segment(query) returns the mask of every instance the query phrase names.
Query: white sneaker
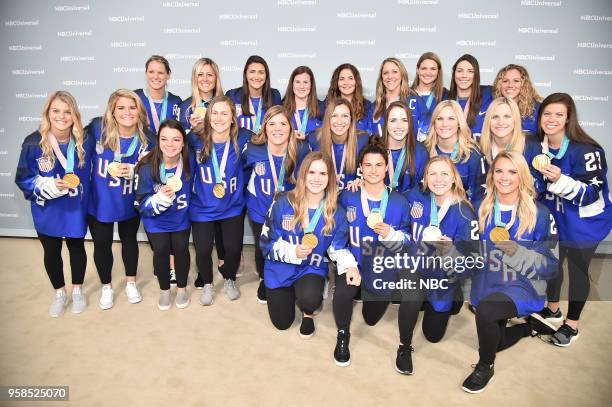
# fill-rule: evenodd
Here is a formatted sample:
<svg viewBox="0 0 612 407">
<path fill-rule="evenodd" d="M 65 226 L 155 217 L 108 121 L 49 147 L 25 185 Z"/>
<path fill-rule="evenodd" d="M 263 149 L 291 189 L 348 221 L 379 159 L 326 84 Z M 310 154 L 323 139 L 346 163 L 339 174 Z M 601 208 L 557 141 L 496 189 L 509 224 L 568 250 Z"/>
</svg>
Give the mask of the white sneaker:
<svg viewBox="0 0 612 407">
<path fill-rule="evenodd" d="M 72 295 L 72 305 L 71 310 L 73 314 L 78 314 L 82 313 L 85 309 L 87 305 L 87 301 L 85 296 L 82 292 L 81 290 L 73 290 Z"/>
<path fill-rule="evenodd" d="M 65 307 L 67 306 L 68 300 L 66 292 L 64 290 L 60 290 L 55 292 L 54 300 L 53 301 L 49 308 L 49 315 L 52 317 L 58 317 L 63 314 Z"/>
<path fill-rule="evenodd" d="M 127 282 L 125 291 L 129 302 L 133 304 L 138 303 L 142 301 L 142 297 L 135 282 L 129 281 L 131 282 Z"/>
<path fill-rule="evenodd" d="M 111 286 L 109 285 L 103 285 L 99 302 L 99 307 L 104 310 L 106 310 L 112 308 L 114 304 L 114 292 Z"/>
</svg>

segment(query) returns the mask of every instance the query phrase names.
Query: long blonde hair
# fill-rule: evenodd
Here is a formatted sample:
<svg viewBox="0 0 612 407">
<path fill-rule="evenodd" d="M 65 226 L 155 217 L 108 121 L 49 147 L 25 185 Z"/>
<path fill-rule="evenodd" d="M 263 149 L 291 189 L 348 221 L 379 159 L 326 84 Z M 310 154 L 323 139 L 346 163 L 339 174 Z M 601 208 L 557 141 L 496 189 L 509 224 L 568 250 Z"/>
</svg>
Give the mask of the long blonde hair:
<svg viewBox="0 0 612 407">
<path fill-rule="evenodd" d="M 230 143 L 233 144 L 238 161 L 240 158 L 238 143 L 238 134 L 239 130 L 236 113 L 236 108 L 232 98 L 225 96 L 220 96 L 212 99 L 207 110 L 203 121 L 191 130 L 204 142 L 202 148 L 198 155 L 200 162 L 205 162 L 210 157 L 213 146 L 212 135 L 213 135 L 213 131 L 210 118 L 212 109 L 217 103 L 227 103 L 230 108 L 232 118 L 232 122 L 229 131 Z"/>
<path fill-rule="evenodd" d="M 533 186 L 533 179 L 526 161 L 521 153 L 514 151 L 502 151 L 495 158 L 487 175 L 486 182 L 486 187 L 487 193 L 480 206 L 478 215 L 480 234 L 484 233 L 485 227 L 493 220 L 494 206 L 494 202 L 497 195 L 497 191 L 493 179 L 494 172 L 497 164 L 500 160 L 505 159 L 510 160 L 518 172 L 519 178 L 519 200 L 517 206 L 515 219 L 519 222 L 518 228 L 516 232 L 515 239 L 519 240 L 526 231 L 532 232 L 535 227 L 537 220 L 537 207 L 535 201 L 537 195 Z"/>
<path fill-rule="evenodd" d="M 427 185 L 429 168 L 436 162 L 443 162 L 449 166 L 453 179 L 453 183 L 451 187 L 451 192 L 456 202 L 460 204 L 465 204 L 473 211 L 474 209 L 467 197 L 460 174 L 452 160 L 446 156 L 433 156 L 428 162 L 424 170 L 423 183 L 421 188 L 423 192 L 430 192 L 430 191 Z"/>
<path fill-rule="evenodd" d="M 262 145 L 266 143 L 268 139 L 268 135 L 266 131 L 266 127 L 269 121 L 275 116 L 279 114 L 283 115 L 288 122 L 290 131 L 287 148 L 287 155 L 284 161 L 285 165 L 285 172 L 288 182 L 295 184 L 296 180 L 294 174 L 297 162 L 297 140 L 295 136 L 295 132 L 291 126 L 291 117 L 287 109 L 281 105 L 275 105 L 266 111 L 261 128 L 258 134 L 255 135 L 251 138 L 251 142 L 256 145 Z"/>
<path fill-rule="evenodd" d="M 148 119 L 146 110 L 138 95 L 132 91 L 124 88 L 121 88 L 112 93 L 109 98 L 103 118 L 102 127 L 103 138 L 102 143 L 105 148 L 115 151 L 119 144 L 120 135 L 119 130 L 119 126 L 113 114 L 119 98 L 127 98 L 132 100 L 136 105 L 138 113 L 137 134 L 142 146 L 147 148 L 148 144 L 148 140 L 145 134 L 145 129 L 148 128 Z"/>
<path fill-rule="evenodd" d="M 499 106 L 505 104 L 509 106 L 511 111 L 514 128 L 509 145 L 508 151 L 515 151 L 521 154 L 523 153 L 525 146 L 525 137 L 522 133 L 520 112 L 516 103 L 512 99 L 504 97 L 500 97 L 493 100 L 487 110 L 483 124 L 480 140 L 480 150 L 490 165 L 493 161 L 492 152 L 493 138 L 494 136 L 491 130 L 491 122 L 494 110 Z"/>
<path fill-rule="evenodd" d="M 48 137 L 51 127 L 49 116 L 50 107 L 54 100 L 57 99 L 65 103 L 69 106 L 72 122 L 71 134 L 75 139 L 75 145 L 78 158 L 78 167 L 81 168 L 85 165 L 85 151 L 83 146 L 84 138 L 84 130 L 82 125 L 80 112 L 76 100 L 69 92 L 60 90 L 51 94 L 45 103 L 43 110 L 41 123 L 39 127 L 39 131 L 41 135 L 41 139 L 39 144 L 42 151 L 42 155 L 50 160 L 54 165 L 56 157 L 50 144 Z"/>
<path fill-rule="evenodd" d="M 357 131 L 355 127 L 355 118 L 354 111 L 350 102 L 343 98 L 336 98 L 328 103 L 326 109 L 322 126 L 317 130 L 317 135 L 321 151 L 330 156 L 333 148 L 333 144 L 331 126 L 331 117 L 336 107 L 343 105 L 349 109 L 351 121 L 348 131 L 347 138 L 345 142 L 345 166 L 347 173 L 354 173 L 357 169 L 358 165 L 357 161 L 358 157 L 357 144 Z"/>
<path fill-rule="evenodd" d="M 384 86 L 382 77 L 384 65 L 388 62 L 394 63 L 399 69 L 401 75 L 400 94 L 400 100 L 406 101 L 409 96 L 414 93 L 409 86 L 409 78 L 408 73 L 403 63 L 399 59 L 391 57 L 392 58 L 387 58 L 381 63 L 376 85 L 376 92 L 375 109 L 373 115 L 373 121 L 379 121 L 387 106 L 386 90 Z"/>
<path fill-rule="evenodd" d="M 459 144 L 457 157 L 455 162 L 467 162 L 471 155 L 472 150 L 479 151 L 479 147 L 473 139 L 471 132 L 459 103 L 454 100 L 446 100 L 438 103 L 433 112 L 429 129 L 429 133 L 424 143 L 430 157 L 437 156 L 436 147 L 438 143 L 438 136 L 435 127 L 435 121 L 441 113 L 444 108 L 449 107 L 452 109 L 458 123 L 457 138 Z"/>
<path fill-rule="evenodd" d="M 416 75 L 411 87 L 411 90 L 417 93 L 418 86 L 420 85 L 420 79 L 418 74 L 418 70 L 423 61 L 430 60 L 435 62 L 438 69 L 438 73 L 436 79 L 432 85 L 432 89 L 431 91 L 438 102 L 442 100 L 444 88 L 443 85 L 443 76 L 442 65 L 441 61 L 439 57 L 436 53 L 432 52 L 427 52 L 422 54 L 418 60 L 416 66 L 417 70 Z"/>
<path fill-rule="evenodd" d="M 223 91 L 221 83 L 219 69 L 216 63 L 212 59 L 206 58 L 199 58 L 195 63 L 192 69 L 191 78 L 191 94 L 192 98 L 191 105 L 192 110 L 196 108 L 201 98 L 199 93 L 198 82 L 198 73 L 204 66 L 209 65 L 215 73 L 216 81 L 215 87 L 213 91 L 213 97 L 223 96 Z"/>
<path fill-rule="evenodd" d="M 314 161 L 323 161 L 327 167 L 328 177 L 328 182 L 325 191 L 325 203 L 323 211 L 323 216 L 325 224 L 323 230 L 323 234 L 330 234 L 335 227 L 335 221 L 334 217 L 337 209 L 337 199 L 338 189 L 336 181 L 336 174 L 333 162 L 329 156 L 320 151 L 309 153 L 305 158 L 300 167 L 295 189 L 291 190 L 287 195 L 288 200 L 294 211 L 294 218 L 291 225 L 293 230 L 297 225 L 301 227 L 306 221 L 308 210 L 308 204 L 306 198 L 306 178 L 311 166 Z"/>
<path fill-rule="evenodd" d="M 515 70 L 519 72 L 521 79 L 521 85 L 517 99 L 517 104 L 522 118 L 533 118 L 535 111 L 535 103 L 543 100 L 537 92 L 530 78 L 527 69 L 520 65 L 510 64 L 502 68 L 498 72 L 493 84 L 493 94 L 495 98 L 503 96 L 501 90 L 504 75 L 511 70 Z"/>
</svg>

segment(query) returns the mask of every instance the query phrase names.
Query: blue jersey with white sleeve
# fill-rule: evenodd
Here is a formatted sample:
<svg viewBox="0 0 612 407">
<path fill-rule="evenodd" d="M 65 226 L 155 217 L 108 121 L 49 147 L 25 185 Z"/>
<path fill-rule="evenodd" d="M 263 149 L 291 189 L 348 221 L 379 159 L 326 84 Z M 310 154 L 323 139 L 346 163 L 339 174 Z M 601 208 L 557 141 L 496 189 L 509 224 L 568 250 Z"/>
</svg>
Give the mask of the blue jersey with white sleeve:
<svg viewBox="0 0 612 407">
<path fill-rule="evenodd" d="M 181 98 L 167 91 L 168 97 L 165 115 L 165 120 L 172 119 L 180 120 L 180 109 L 182 102 Z M 143 89 L 136 89 L 134 92 L 139 96 L 147 112 L 150 131 L 155 134 L 157 133 L 154 122 L 149 100 Z M 153 104 L 161 124 L 163 101 L 154 101 Z"/>
<path fill-rule="evenodd" d="M 250 97 L 254 110 L 250 112 L 251 116 L 244 115 L 243 112 L 242 103 L 243 87 L 232 89 L 226 92 L 226 96 L 231 98 L 236 106 L 237 116 L 239 127 L 249 129 L 247 130 L 255 131 L 255 122 L 257 110 L 262 99 L 259 97 Z M 277 105 L 281 104 L 280 92 L 276 89 L 272 88 L 272 106 Z M 267 106 L 263 105 L 261 112 L 261 119 L 260 124 L 262 124 L 266 112 L 271 106 Z"/>
</svg>

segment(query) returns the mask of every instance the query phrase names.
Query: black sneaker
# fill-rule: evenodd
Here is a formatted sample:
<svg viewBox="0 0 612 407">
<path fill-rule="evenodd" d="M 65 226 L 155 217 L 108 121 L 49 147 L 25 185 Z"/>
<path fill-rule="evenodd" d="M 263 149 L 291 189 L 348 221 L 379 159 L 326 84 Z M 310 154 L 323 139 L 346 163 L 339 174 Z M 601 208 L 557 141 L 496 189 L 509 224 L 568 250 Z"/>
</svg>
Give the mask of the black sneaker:
<svg viewBox="0 0 612 407">
<path fill-rule="evenodd" d="M 563 321 L 563 317 L 562 313 L 560 309 L 557 309 L 557 311 L 553 313 L 548 307 L 544 307 L 542 310 L 537 313 L 539 316 L 541 320 L 546 320 L 550 322 L 557 323 L 562 323 Z"/>
<path fill-rule="evenodd" d="M 570 346 L 572 342 L 579 338 L 579 333 L 577 329 L 571 328 L 568 324 L 564 323 L 552 336 L 551 341 L 554 345 L 562 347 L 566 347 Z"/>
<path fill-rule="evenodd" d="M 302 339 L 309 339 L 314 335 L 315 329 L 313 318 L 304 316 L 301 323 L 300 327 L 299 334 Z"/>
<path fill-rule="evenodd" d="M 174 269 L 170 269 L 170 285 L 172 286 L 177 286 L 176 273 Z"/>
<path fill-rule="evenodd" d="M 334 352 L 334 360 L 336 365 L 341 367 L 345 367 L 350 365 L 350 353 L 349 348 L 350 334 L 344 330 L 338 330 L 337 341 L 336 346 Z"/>
<path fill-rule="evenodd" d="M 198 272 L 196 280 L 194 282 L 195 289 L 202 290 L 204 286 L 204 282 L 200 274 Z"/>
<path fill-rule="evenodd" d="M 462 389 L 467 392 L 474 394 L 481 393 L 486 387 L 494 378 L 494 367 L 489 365 L 479 362 L 475 365 L 471 365 L 474 367 L 474 371 L 466 378 L 462 385 Z"/>
<path fill-rule="evenodd" d="M 258 287 L 257 294 L 257 298 L 258 302 L 262 304 L 266 304 L 267 302 L 266 288 L 263 279 L 261 279 Z"/>
<path fill-rule="evenodd" d="M 527 317 L 526 321 L 531 328 L 532 333 L 531 334 L 532 337 L 540 335 L 552 335 L 556 332 L 556 328 L 550 322 L 545 319 L 542 319 L 540 315 L 535 313 Z"/>
<path fill-rule="evenodd" d="M 413 375 L 413 368 L 411 354 L 414 350 L 411 345 L 399 345 L 396 358 L 395 370 L 400 373 L 406 375 Z"/>
</svg>

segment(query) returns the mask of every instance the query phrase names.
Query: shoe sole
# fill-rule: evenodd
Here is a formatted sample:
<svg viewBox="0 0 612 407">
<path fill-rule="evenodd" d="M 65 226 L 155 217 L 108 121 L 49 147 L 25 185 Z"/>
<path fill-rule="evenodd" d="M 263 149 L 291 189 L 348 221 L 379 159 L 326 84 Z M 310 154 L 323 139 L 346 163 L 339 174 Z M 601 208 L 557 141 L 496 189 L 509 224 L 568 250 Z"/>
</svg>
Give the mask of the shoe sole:
<svg viewBox="0 0 612 407">
<path fill-rule="evenodd" d="M 132 299 L 128 298 L 128 302 L 132 304 L 136 304 L 142 301 L 142 296 L 139 297 L 135 299 Z"/>
<path fill-rule="evenodd" d="M 170 309 L 171 307 L 171 305 L 166 306 L 162 306 L 158 304 L 158 309 L 161 311 L 166 311 Z"/>
<path fill-rule="evenodd" d="M 394 367 L 396 371 L 397 372 L 403 375 L 412 375 L 415 373 L 411 371 L 411 372 L 402 371 L 396 366 L 394 366 Z"/>
<path fill-rule="evenodd" d="M 579 333 L 576 335 L 571 337 L 569 343 L 565 344 L 563 344 L 556 342 L 552 339 L 551 338 L 551 343 L 556 346 L 563 347 L 568 347 L 579 337 Z"/>
<path fill-rule="evenodd" d="M 198 286 L 194 285 L 195 289 L 198 290 L 203 290 L 203 286 Z"/>
<path fill-rule="evenodd" d="M 190 305 L 190 301 L 185 302 L 187 303 L 181 303 L 183 304 L 178 303 L 175 303 L 176 307 L 179 309 L 183 309 L 189 306 Z"/>
<path fill-rule="evenodd" d="M 471 390 L 463 386 L 461 386 L 462 390 L 463 390 L 468 393 L 473 394 L 478 394 L 483 392 L 493 381 L 495 377 L 495 375 L 493 375 L 489 380 L 487 384 L 482 389 L 478 390 Z"/>
<path fill-rule="evenodd" d="M 71 309 L 71 313 L 77 315 L 83 313 L 85 310 L 86 306 L 81 310 L 77 310 L 79 309 L 75 310 L 74 308 Z"/>
<path fill-rule="evenodd" d="M 310 339 L 314 336 L 314 332 L 310 334 L 306 335 L 301 333 L 300 331 L 299 334 L 300 338 L 306 340 Z"/>
<path fill-rule="evenodd" d="M 198 301 L 201 306 L 209 306 L 213 305 L 214 301 L 214 300 L 215 299 L 211 300 L 211 302 L 207 304 L 203 303 L 200 301 Z"/>
<path fill-rule="evenodd" d="M 351 360 L 349 358 L 349 360 L 345 362 L 341 362 L 337 360 L 334 357 L 334 361 L 337 366 L 342 367 L 347 367 L 351 364 Z"/>
<path fill-rule="evenodd" d="M 111 309 L 114 305 L 114 302 L 113 304 L 107 305 L 99 303 L 99 305 L 98 303 L 100 309 L 105 310 Z"/>
<path fill-rule="evenodd" d="M 263 300 L 259 298 L 257 298 L 258 303 L 263 304 L 267 304 L 267 300 Z"/>
</svg>

